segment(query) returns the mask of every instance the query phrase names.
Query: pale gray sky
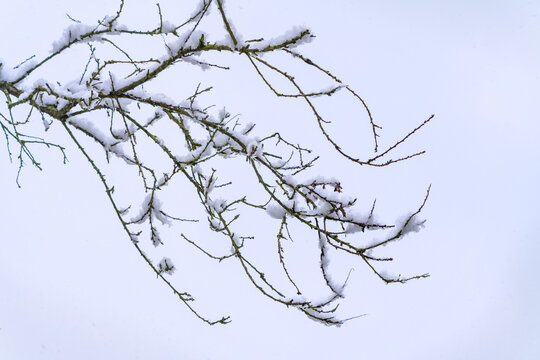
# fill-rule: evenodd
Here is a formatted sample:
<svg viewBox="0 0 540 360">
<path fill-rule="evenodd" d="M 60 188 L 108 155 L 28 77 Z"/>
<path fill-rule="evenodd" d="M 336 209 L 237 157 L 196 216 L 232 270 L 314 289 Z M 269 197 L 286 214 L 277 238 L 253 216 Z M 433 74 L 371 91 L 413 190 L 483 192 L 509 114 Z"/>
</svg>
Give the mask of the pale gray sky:
<svg viewBox="0 0 540 360">
<path fill-rule="evenodd" d="M 397 271 L 407 273 L 430 272 L 431 278 L 402 285 L 383 285 L 360 264 L 355 265 L 341 312 L 345 315 L 369 314 L 338 328 L 328 328 L 311 321 L 296 310 L 283 308 L 263 298 L 247 281 L 235 263 L 213 264 L 197 254 L 168 254 L 179 268 L 173 280 L 182 281 L 197 298 L 198 309 L 212 318 L 230 314 L 233 321 L 228 325 L 210 327 L 196 319 L 149 270 L 119 227 L 100 184 L 81 156 L 71 149 L 67 166 L 56 152 L 39 153 L 45 171 L 24 168 L 19 190 L 15 183 L 17 166 L 9 161 L 2 138 L 0 152 L 0 339 L 0 359 L 287 359 L 291 358 L 458 359 L 538 359 L 540 338 L 539 229 L 540 199 L 539 182 L 540 48 L 540 3 L 526 0 L 474 1 L 334 1 L 256 2 L 228 0 L 230 16 L 245 38 L 279 35 L 295 25 L 309 26 L 318 37 L 302 50 L 344 80 L 366 98 L 388 144 L 433 113 L 437 119 L 413 138 L 403 151 L 428 150 L 428 155 L 385 169 L 355 168 L 318 143 L 320 136 L 304 104 L 277 100 L 238 60 L 223 56 L 223 62 L 238 66 L 227 73 L 206 71 L 201 80 L 215 86 L 212 102 L 242 116 L 243 121 L 261 122 L 261 130 L 280 122 L 312 144 L 324 155 L 321 172 L 343 177 L 348 190 L 377 197 L 382 214 L 392 218 L 418 205 L 428 184 L 434 186 L 424 213 L 427 228 L 384 250 L 398 259 Z M 117 10 L 113 1 L 10 1 L 0 13 L 0 57 L 12 65 L 34 54 L 41 59 L 69 23 L 65 13 L 89 23 Z M 353 152 L 360 136 L 350 129 L 360 108 L 344 101 L 333 107 L 334 129 Z M 132 25 L 157 19 L 154 6 L 128 0 L 124 23 Z M 180 23 L 192 7 L 178 7 L 174 1 L 162 1 L 164 17 Z M 68 74 L 71 68 L 56 67 L 50 73 Z M 273 241 L 276 223 L 269 221 Z M 368 207 L 373 197 L 362 198 Z"/>
</svg>

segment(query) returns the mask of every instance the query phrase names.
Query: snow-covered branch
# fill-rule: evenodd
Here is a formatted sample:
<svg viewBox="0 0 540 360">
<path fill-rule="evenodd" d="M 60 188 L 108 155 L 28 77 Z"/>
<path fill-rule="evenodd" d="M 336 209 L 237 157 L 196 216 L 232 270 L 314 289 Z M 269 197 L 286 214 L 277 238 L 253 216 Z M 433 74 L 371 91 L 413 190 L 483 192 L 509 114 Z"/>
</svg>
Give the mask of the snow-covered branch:
<svg viewBox="0 0 540 360">
<path fill-rule="evenodd" d="M 417 211 L 394 223 L 378 222 L 372 210 L 347 193 L 338 177 L 303 176 L 317 166 L 318 157 L 310 150 L 276 132 L 267 135 L 257 134 L 256 123 L 243 124 L 223 108 L 219 111 L 199 104 L 203 95 L 211 90 L 196 86 L 195 92 L 181 98 L 151 91 L 149 85 L 180 63 L 201 67 L 205 70 L 228 70 L 227 66 L 207 62 L 203 56 L 212 53 L 222 56 L 232 53 L 243 56 L 263 82 L 277 96 L 300 100 L 308 106 L 319 129 L 336 154 L 360 165 L 385 166 L 420 155 L 423 151 L 392 157 L 397 148 L 431 120 L 432 116 L 384 151 L 378 152 L 378 126 L 364 100 L 333 74 L 299 52 L 300 46 L 313 38 L 310 29 L 295 28 L 271 39 L 243 40 L 240 31 L 232 25 L 222 0 L 203 0 L 187 20 L 175 23 L 165 20 L 158 4 L 159 24 L 155 28 L 141 29 L 121 24 L 124 5 L 122 0 L 117 14 L 104 17 L 95 24 L 84 24 L 75 20 L 52 45 L 51 52 L 42 59 L 31 59 L 11 68 L 0 59 L 0 89 L 7 100 L 0 112 L 0 126 L 6 138 L 10 157 L 13 145 L 18 149 L 19 171 L 29 162 L 36 167 L 40 166 L 34 155 L 35 146 L 55 147 L 63 153 L 68 144 L 57 144 L 22 131 L 38 117 L 46 131 L 57 122 L 66 131 L 74 149 L 80 150 L 101 181 L 121 225 L 141 256 L 151 269 L 195 315 L 210 324 L 229 322 L 228 317 L 210 321 L 193 308 L 193 296 L 177 289 L 170 275 L 181 271 L 168 256 L 154 261 L 145 249 L 148 243 L 161 249 L 170 240 L 164 233 L 188 222 L 204 223 L 229 251 L 216 255 L 199 241 L 181 231 L 179 236 L 211 259 L 237 261 L 246 277 L 261 294 L 285 306 L 297 308 L 310 318 L 328 325 L 339 325 L 344 321 L 335 315 L 338 301 L 344 297 L 345 282 L 341 283 L 333 278 L 330 254 L 342 254 L 356 257 L 385 282 L 402 282 L 427 275 L 404 278 L 387 275 L 377 262 L 392 259 L 376 257 L 374 251 L 421 229 L 426 221 L 418 218 L 430 191 Z M 321 95 L 332 96 L 343 90 L 366 110 L 369 119 L 368 130 L 373 134 L 375 154 L 365 160 L 345 152 L 326 129 L 326 123 L 314 100 Z M 330 292 L 324 301 L 304 297 L 302 285 L 287 262 L 286 250 L 291 245 L 291 226 L 299 226 L 312 236 L 319 251 L 320 275 Z M 267 216 L 268 222 L 277 225 L 278 263 L 286 284 L 265 275 L 260 265 L 248 255 L 247 247 L 258 247 L 252 235 L 245 231 L 239 221 L 240 215 L 258 213 Z M 40 70 L 60 55 L 69 56 L 66 50 L 76 46 L 88 47 L 88 59 L 72 58 L 85 70 L 63 85 Z M 113 185 L 105 174 L 113 165 L 137 169 L 137 181 L 144 196 L 120 207 Z M 333 85 L 307 90 L 294 76 L 262 55 L 280 53 L 331 80 Z M 182 185 L 182 192 L 191 191 L 200 201 L 182 205 L 200 216 L 194 219 L 181 217 L 171 213 L 175 201 L 165 195 L 166 189 Z M 128 37 L 154 38 L 163 44 L 162 51 L 138 58 L 118 40 Z M 223 163 L 232 164 L 241 159 L 241 177 L 248 180 L 255 194 L 237 194 L 226 189 L 236 180 L 218 169 Z M 226 32 L 225 38 L 214 39 L 200 28 L 213 6 Z M 287 93 L 278 90 L 268 72 L 287 80 L 296 91 Z M 26 111 L 27 116 L 20 119 L 13 112 Z M 97 159 L 104 154 L 108 164 L 103 164 Z M 381 241 L 374 233 L 386 234 Z M 89 138 L 93 147 L 85 143 Z"/>
</svg>

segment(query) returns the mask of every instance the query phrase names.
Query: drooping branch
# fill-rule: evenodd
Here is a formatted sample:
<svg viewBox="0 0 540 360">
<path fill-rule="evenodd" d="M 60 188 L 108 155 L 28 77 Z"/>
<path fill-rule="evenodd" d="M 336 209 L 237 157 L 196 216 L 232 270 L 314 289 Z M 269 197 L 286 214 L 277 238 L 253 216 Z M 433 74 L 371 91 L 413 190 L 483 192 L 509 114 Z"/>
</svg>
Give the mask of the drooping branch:
<svg viewBox="0 0 540 360">
<path fill-rule="evenodd" d="M 339 155 L 357 164 L 380 167 L 416 157 L 424 151 L 389 159 L 396 149 L 431 120 L 433 115 L 384 151 L 378 152 L 379 129 L 364 99 L 332 73 L 294 49 L 313 38 L 308 28 L 278 39 L 243 41 L 229 19 L 222 0 L 203 0 L 193 14 L 179 26 L 164 20 L 161 6 L 157 6 L 159 25 L 148 30 L 133 29 L 119 23 L 125 6 L 122 0 L 117 12 L 98 21 L 97 25 L 88 25 L 76 20 L 53 45 L 51 53 L 40 61 L 30 59 L 13 70 L 0 63 L 0 88 L 7 101 L 0 113 L 0 126 L 6 138 L 10 160 L 13 145 L 18 146 L 19 174 L 27 161 L 40 168 L 33 151 L 36 145 L 57 148 L 66 159 L 65 146 L 26 134 L 21 129 L 30 124 L 38 112 L 47 129 L 54 123 L 60 123 L 75 148 L 82 153 L 105 188 L 105 192 L 124 231 L 148 266 L 198 318 L 210 324 L 228 323 L 228 316 L 213 321 L 202 315 L 192 306 L 193 296 L 179 289 L 167 277 L 177 270 L 169 256 L 156 262 L 142 249 L 147 243 L 142 240 L 146 234 L 155 248 L 168 242 L 159 233 L 162 226 L 206 220 L 209 229 L 230 246 L 230 253 L 217 255 L 183 232 L 178 236 L 209 258 L 221 262 L 235 259 L 252 285 L 268 298 L 287 307 L 295 307 L 310 318 L 328 325 L 339 325 L 344 322 L 334 314 L 346 283 L 338 284 L 332 278 L 328 257 L 331 252 L 343 253 L 360 258 L 375 275 L 387 283 L 405 281 L 429 276 L 425 274 L 406 278 L 391 276 L 375 267 L 375 263 L 393 260 L 374 255 L 373 251 L 420 229 L 425 224 L 418 217 L 428 198 L 429 188 L 420 207 L 399 224 L 381 223 L 374 220 L 375 202 L 368 213 L 358 211 L 357 199 L 344 194 L 342 184 L 338 179 L 319 177 L 301 179 L 303 173 L 315 166 L 318 158 L 312 151 L 285 138 L 278 132 L 260 137 L 254 135 L 254 124 L 243 125 L 225 110 L 214 112 L 212 108 L 199 106 L 198 99 L 211 89 L 197 87 L 193 94 L 180 101 L 147 91 L 145 87 L 181 62 L 226 71 L 229 67 L 199 59 L 206 54 L 223 52 L 245 56 L 258 76 L 276 96 L 302 100 L 307 104 L 322 134 Z M 327 119 L 322 117 L 314 101 L 319 95 L 333 96 L 344 88 L 365 111 L 373 137 L 375 154 L 366 160 L 346 153 L 326 130 Z M 320 301 L 304 298 L 301 283 L 287 265 L 285 240 L 293 241 L 289 227 L 294 224 L 311 233 L 320 252 L 320 274 L 330 293 L 325 300 Z M 245 234 L 237 220 L 245 212 L 264 212 L 280 221 L 277 237 L 277 260 L 287 285 L 281 285 L 279 279 L 268 278 L 258 264 L 245 254 L 247 246 L 256 246 L 250 234 Z M 111 157 L 121 159 L 127 167 L 135 166 L 145 198 L 137 212 L 135 202 L 124 208 L 118 205 L 113 186 L 106 178 L 107 167 L 96 161 L 96 152 L 81 141 L 82 136 L 93 140 L 109 162 Z M 89 58 L 82 62 L 83 71 L 71 81 L 62 85 L 53 80 L 29 81 L 30 77 L 72 46 L 89 46 Z M 184 181 L 198 198 L 203 218 L 188 219 L 169 214 L 162 196 L 164 190 L 178 179 Z M 325 90 L 306 90 L 295 77 L 262 56 L 271 53 L 282 53 L 331 79 L 335 85 Z M 243 171 L 253 179 L 252 187 L 265 199 L 261 204 L 248 195 L 236 196 L 223 190 L 233 183 L 234 179 L 219 183 L 219 164 L 232 162 L 236 158 L 243 159 Z M 164 52 L 139 59 L 113 39 L 122 37 L 151 38 L 164 42 Z M 200 30 L 213 4 L 217 9 L 228 38 L 210 41 L 210 36 Z M 287 80 L 297 92 L 287 93 L 278 90 L 263 72 L 263 68 Z M 383 240 L 369 241 L 372 231 L 390 233 Z M 27 115 L 22 121 L 15 118 L 14 110 L 26 109 Z M 99 117 L 109 119 L 106 125 L 98 121 Z M 166 165 L 153 160 L 160 155 Z M 177 143 L 182 143 L 186 149 L 178 150 Z"/>
</svg>

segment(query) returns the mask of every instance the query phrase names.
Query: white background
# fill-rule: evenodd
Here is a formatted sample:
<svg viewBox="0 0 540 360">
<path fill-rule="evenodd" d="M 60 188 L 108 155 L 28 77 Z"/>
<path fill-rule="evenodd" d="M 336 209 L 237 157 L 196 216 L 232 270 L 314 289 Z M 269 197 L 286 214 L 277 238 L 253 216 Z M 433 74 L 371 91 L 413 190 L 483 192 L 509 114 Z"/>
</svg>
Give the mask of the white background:
<svg viewBox="0 0 540 360">
<path fill-rule="evenodd" d="M 427 228 L 388 249 L 405 273 L 430 272 L 431 278 L 402 285 L 385 286 L 359 264 L 352 273 L 342 313 L 348 315 L 369 314 L 338 328 L 328 328 L 307 319 L 297 311 L 281 307 L 261 297 L 246 281 L 235 263 L 214 265 L 193 252 L 197 267 L 176 262 L 180 279 L 191 278 L 190 285 L 213 279 L 212 285 L 195 293 L 199 310 L 211 317 L 231 314 L 232 324 L 211 327 L 198 321 L 150 272 L 119 227 L 100 184 L 81 156 L 71 149 L 67 166 L 55 152 L 39 153 L 45 169 L 42 173 L 25 167 L 19 190 L 15 183 L 17 165 L 0 155 L 0 359 L 286 359 L 290 358 L 459 359 L 536 359 L 540 357 L 539 216 L 539 172 L 540 5 L 533 1 L 337 1 L 253 2 L 228 0 L 229 15 L 245 38 L 280 34 L 295 25 L 307 25 L 318 36 L 304 51 L 364 95 L 382 129 L 386 145 L 433 113 L 437 118 L 402 151 L 428 150 L 428 155 L 388 169 L 357 169 L 345 162 L 324 162 L 321 171 L 345 177 L 346 190 L 376 196 L 383 210 L 394 216 L 418 205 L 428 184 L 434 184 L 425 213 Z M 13 65 L 34 54 L 43 58 L 68 23 L 65 13 L 89 23 L 117 10 L 112 1 L 11 1 L 3 5 L 0 17 L 0 58 Z M 206 74 L 207 79 L 216 79 L 215 102 L 248 121 L 272 123 L 278 117 L 297 127 L 301 137 L 321 138 L 304 104 L 276 101 L 256 78 L 235 77 L 233 68 L 231 75 Z M 349 127 L 359 109 L 340 104 L 334 111 L 335 127 L 353 152 L 357 136 Z M 129 0 L 124 23 L 131 25 L 156 21 L 155 6 Z M 185 19 L 190 8 L 162 2 L 165 17 L 176 23 Z M 331 160 L 335 154 L 321 145 L 322 152 Z"/>
</svg>

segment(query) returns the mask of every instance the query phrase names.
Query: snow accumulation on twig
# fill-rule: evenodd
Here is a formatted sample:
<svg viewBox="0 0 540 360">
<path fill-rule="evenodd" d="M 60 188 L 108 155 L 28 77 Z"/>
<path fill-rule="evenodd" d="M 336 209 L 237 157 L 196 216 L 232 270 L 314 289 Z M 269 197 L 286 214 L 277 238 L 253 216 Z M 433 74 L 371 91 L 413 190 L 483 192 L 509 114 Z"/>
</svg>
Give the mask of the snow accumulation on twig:
<svg viewBox="0 0 540 360">
<path fill-rule="evenodd" d="M 0 109 L 0 126 L 8 142 L 8 151 L 11 157 L 11 146 L 18 146 L 19 173 L 27 161 L 40 167 L 32 152 L 36 146 L 54 147 L 64 152 L 63 146 L 24 134 L 23 130 L 37 115 L 47 129 L 59 122 L 75 147 L 83 154 L 101 181 L 121 225 L 138 252 L 151 269 L 197 317 L 209 324 L 228 323 L 229 317 L 210 320 L 193 307 L 191 295 L 178 289 L 167 276 L 179 271 L 168 256 L 157 261 L 147 254 L 146 246 L 166 248 L 171 229 L 159 232 L 164 226 L 175 230 L 177 222 L 203 224 L 227 245 L 228 253 L 215 255 L 203 246 L 204 240 L 192 240 L 182 232 L 180 237 L 210 258 L 220 261 L 235 259 L 247 278 L 262 295 L 280 304 L 300 310 L 309 318 L 330 325 L 341 325 L 344 321 L 336 314 L 337 302 L 344 297 L 345 284 L 332 271 L 331 255 L 345 254 L 366 264 L 369 270 L 386 283 L 406 281 L 429 276 L 425 274 L 406 278 L 393 276 L 378 268 L 382 262 L 393 259 L 376 257 L 375 251 L 420 230 L 426 222 L 418 219 L 429 194 L 429 188 L 421 207 L 394 223 L 380 222 L 374 213 L 375 205 L 363 210 L 355 197 L 346 194 L 338 177 L 304 176 L 316 169 L 318 156 L 295 141 L 287 140 L 278 132 L 265 136 L 256 135 L 255 123 L 241 124 L 237 116 L 231 116 L 223 106 L 218 110 L 200 105 L 201 97 L 211 89 L 197 86 L 195 92 L 179 98 L 177 91 L 170 95 L 152 92 L 154 79 L 166 77 L 169 69 L 181 63 L 195 66 L 195 70 L 228 70 L 228 66 L 206 62 L 204 55 L 226 56 L 231 53 L 245 57 L 246 63 L 276 97 L 287 97 L 305 103 L 323 137 L 337 155 L 357 165 L 381 167 L 422 155 L 423 151 L 407 155 L 394 155 L 400 146 L 431 120 L 432 116 L 387 149 L 378 150 L 378 126 L 364 100 L 332 73 L 301 54 L 297 49 L 314 38 L 310 29 L 295 27 L 272 39 L 243 40 L 241 33 L 230 20 L 223 0 L 203 0 L 185 21 L 166 21 L 158 4 L 159 25 L 146 30 L 119 24 L 125 6 L 122 0 L 117 14 L 105 17 L 93 25 L 76 22 L 66 28 L 59 39 L 52 43 L 51 53 L 41 60 L 31 58 L 14 67 L 9 66 L 0 58 L 0 89 L 6 99 L 6 105 Z M 373 136 L 375 153 L 366 160 L 343 150 L 327 129 L 329 122 L 318 110 L 317 99 L 322 95 L 333 96 L 341 89 L 356 103 L 360 103 L 367 115 L 367 129 Z M 312 236 L 320 254 L 318 262 L 321 277 L 329 293 L 323 301 L 308 298 L 302 291 L 301 282 L 288 264 L 293 261 L 285 254 L 297 228 Z M 267 215 L 279 227 L 276 237 L 279 263 L 285 284 L 266 275 L 245 249 L 257 245 L 253 235 L 246 232 L 238 219 L 245 213 Z M 124 161 L 125 165 L 137 170 L 137 181 L 144 198 L 126 207 L 120 207 L 107 171 L 117 163 L 110 162 L 109 153 Z M 69 56 L 65 49 L 82 45 L 89 48 L 89 56 L 80 64 L 83 71 L 62 85 L 43 71 L 43 65 L 62 55 Z M 333 85 L 311 91 L 305 90 L 301 82 L 283 67 L 262 56 L 268 53 L 279 53 L 332 81 Z M 185 208 L 195 214 L 196 205 L 202 213 L 201 221 L 179 217 L 167 211 L 175 205 L 164 192 L 183 182 L 182 192 L 190 188 L 201 204 L 181 203 Z M 125 38 L 149 40 L 164 45 L 161 53 L 149 51 L 146 58 L 136 58 L 128 44 L 116 40 Z M 222 167 L 230 170 L 242 165 L 238 178 L 250 182 L 241 195 L 230 189 L 235 179 L 226 179 Z M 203 28 L 205 22 L 218 18 L 225 30 L 225 38 L 215 40 Z M 279 92 L 273 82 L 276 77 L 289 83 L 295 91 L 288 93 Z M 20 120 L 15 118 L 14 109 L 27 109 L 27 118 Z M 81 142 L 82 137 L 93 139 L 100 153 Z M 102 151 L 110 165 L 104 165 L 99 157 Z M 215 17 L 208 16 L 213 7 Z"/>
</svg>

